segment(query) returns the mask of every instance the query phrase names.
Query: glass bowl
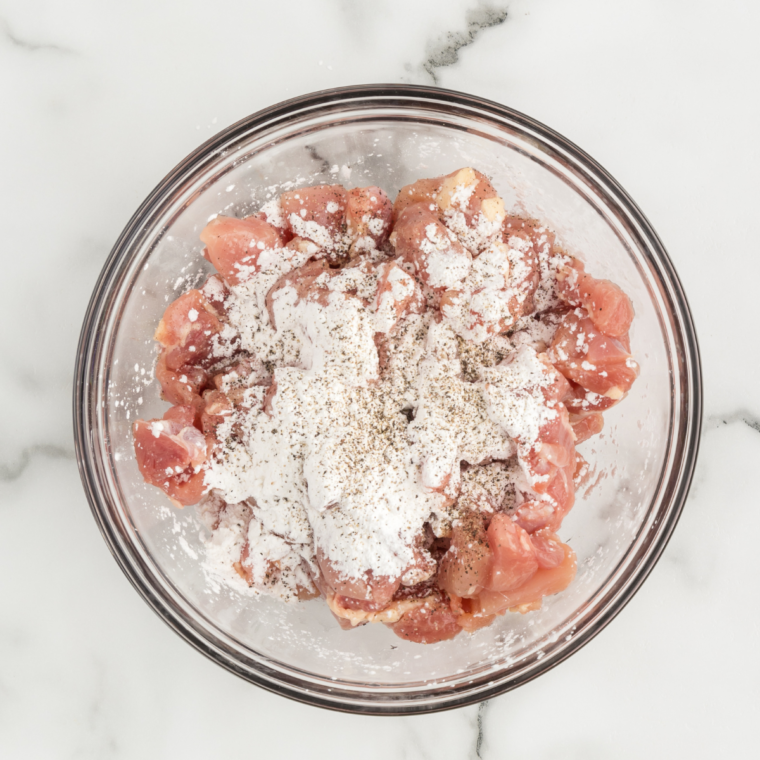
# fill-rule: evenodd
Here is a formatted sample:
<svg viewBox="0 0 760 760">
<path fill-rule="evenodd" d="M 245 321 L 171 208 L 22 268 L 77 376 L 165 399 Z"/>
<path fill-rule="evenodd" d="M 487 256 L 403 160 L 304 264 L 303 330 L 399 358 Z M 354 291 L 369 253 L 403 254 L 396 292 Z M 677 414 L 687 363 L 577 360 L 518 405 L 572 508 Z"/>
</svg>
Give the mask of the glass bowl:
<svg viewBox="0 0 760 760">
<path fill-rule="evenodd" d="M 79 344 L 74 395 L 76 442 L 82 479 L 95 517 L 111 552 L 139 593 L 178 634 L 211 659 L 250 682 L 296 700 L 333 709 L 370 714 L 414 714 L 467 705 L 510 690 L 549 670 L 584 645 L 617 615 L 653 568 L 674 529 L 686 497 L 697 457 L 702 401 L 698 347 L 688 305 L 673 267 L 653 228 L 622 188 L 591 158 L 552 130 L 506 107 L 468 95 L 424 87 L 381 85 L 335 89 L 293 99 L 248 117 L 207 141 L 169 174 L 140 207 L 119 238 L 102 271 L 86 315 Z M 291 606 L 213 586 L 201 570 L 202 530 L 193 508 L 174 510 L 161 492 L 143 482 L 134 459 L 130 426 L 135 418 L 160 417 L 165 408 L 152 372 L 156 356 L 152 334 L 167 304 L 209 272 L 198 236 L 212 214 L 244 215 L 256 209 L 270 190 L 319 183 L 382 186 L 390 195 L 417 178 L 443 175 L 468 164 L 489 173 L 509 208 L 539 218 L 555 231 L 567 250 L 580 256 L 594 275 L 615 280 L 631 296 L 636 312 L 630 343 L 643 371 L 625 402 L 607 413 L 604 433 L 579 448 L 591 464 L 593 477 L 559 532 L 578 554 L 578 576 L 566 591 L 545 601 L 542 610 L 522 616 L 508 613 L 489 628 L 430 646 L 405 642 L 379 624 L 342 632 L 321 600 Z"/>
</svg>

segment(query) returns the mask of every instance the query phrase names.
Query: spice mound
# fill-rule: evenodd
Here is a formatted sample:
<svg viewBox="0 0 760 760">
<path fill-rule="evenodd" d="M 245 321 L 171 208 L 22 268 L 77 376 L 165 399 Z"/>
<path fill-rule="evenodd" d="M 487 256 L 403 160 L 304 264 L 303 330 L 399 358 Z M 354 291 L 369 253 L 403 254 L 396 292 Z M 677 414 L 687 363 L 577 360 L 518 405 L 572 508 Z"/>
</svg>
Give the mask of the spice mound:
<svg viewBox="0 0 760 760">
<path fill-rule="evenodd" d="M 134 422 L 135 459 L 145 480 L 163 490 L 177 508 L 194 504 L 206 531 L 205 568 L 215 579 L 249 594 L 269 594 L 291 603 L 321 597 L 344 629 L 379 621 L 410 642 L 434 643 L 485 627 L 507 612 L 528 613 L 571 584 L 576 572 L 576 554 L 557 536 L 588 466 L 575 447 L 603 430 L 603 412 L 623 400 L 639 373 L 628 339 L 634 308 L 619 286 L 588 274 L 581 260 L 564 251 L 544 222 L 510 214 L 486 175 L 465 167 L 441 178 L 423 179 L 401 189 L 393 204 L 380 187 L 314 186 L 282 193 L 245 218 L 216 216 L 201 233 L 205 256 L 217 272 L 169 305 L 154 335 L 159 351 L 155 374 L 169 408 L 161 419 Z"/>
</svg>

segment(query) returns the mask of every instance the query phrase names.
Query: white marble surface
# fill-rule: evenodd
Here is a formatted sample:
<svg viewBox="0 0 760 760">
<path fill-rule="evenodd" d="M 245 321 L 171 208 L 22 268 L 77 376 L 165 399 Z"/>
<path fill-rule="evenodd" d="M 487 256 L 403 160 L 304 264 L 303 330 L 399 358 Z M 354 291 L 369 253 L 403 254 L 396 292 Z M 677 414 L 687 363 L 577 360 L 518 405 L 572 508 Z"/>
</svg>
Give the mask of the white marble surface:
<svg viewBox="0 0 760 760">
<path fill-rule="evenodd" d="M 753 757 L 760 697 L 758 578 L 760 410 L 755 324 L 760 261 L 752 227 L 759 198 L 760 152 L 757 148 L 760 6 L 751 2 L 690 0 L 516 0 L 488 5 L 454 0 L 216 1 L 0 0 L 0 188 L 4 273 L 0 281 L 0 390 L 4 399 L 0 445 L 0 758 L 294 757 L 337 758 L 671 758 Z M 70 412 L 71 379 L 80 324 L 92 286 L 114 240 L 138 204 L 171 167 L 213 132 L 269 104 L 317 89 L 362 82 L 434 83 L 501 101 L 556 128 L 599 160 L 637 200 L 662 236 L 688 292 L 701 340 L 706 388 L 705 423 L 699 467 L 685 513 L 666 554 L 640 592 L 608 629 L 563 665 L 529 685 L 481 706 L 425 717 L 386 719 L 349 717 L 291 703 L 235 679 L 183 643 L 137 596 L 112 560 L 89 513 L 74 459 Z"/>
</svg>

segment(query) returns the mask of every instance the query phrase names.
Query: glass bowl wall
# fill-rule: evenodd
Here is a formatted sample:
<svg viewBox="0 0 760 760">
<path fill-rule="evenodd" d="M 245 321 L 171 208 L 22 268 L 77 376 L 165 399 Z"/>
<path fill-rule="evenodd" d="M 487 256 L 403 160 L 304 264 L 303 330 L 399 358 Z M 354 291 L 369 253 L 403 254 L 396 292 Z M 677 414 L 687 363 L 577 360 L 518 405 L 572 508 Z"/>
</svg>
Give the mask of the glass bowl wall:
<svg viewBox="0 0 760 760">
<path fill-rule="evenodd" d="M 700 361 L 688 307 L 676 275 L 657 236 L 635 204 L 601 167 L 558 134 L 510 109 L 466 95 L 429 88 L 380 86 L 327 91 L 292 100 L 247 118 L 211 139 L 179 165 L 141 206 L 112 250 L 94 293 L 82 331 L 75 384 L 75 423 L 81 475 L 96 519 L 115 558 L 140 593 L 180 635 L 219 664 L 261 686 L 302 701 L 341 710 L 382 714 L 418 713 L 469 704 L 511 689 L 551 668 L 587 642 L 617 614 L 651 570 L 675 526 L 687 492 L 696 458 L 701 411 Z M 152 374 L 156 356 L 152 334 L 167 304 L 210 272 L 198 235 L 212 214 L 250 214 L 273 193 L 308 184 L 380 185 L 393 197 L 400 187 L 419 178 L 445 174 L 467 164 L 487 172 L 510 210 L 542 219 L 595 276 L 613 279 L 631 296 L 636 312 L 630 343 L 643 372 L 625 402 L 606 414 L 603 434 L 579 447 L 592 466 L 592 477 L 560 531 L 579 556 L 578 579 L 563 593 L 545 601 L 542 610 L 524 616 L 509 614 L 475 634 L 425 647 L 400 640 L 382 625 L 342 632 L 321 600 L 289 607 L 274 600 L 241 595 L 210 583 L 199 565 L 204 550 L 194 508 L 175 510 L 158 490 L 144 484 L 134 461 L 130 425 L 137 418 L 160 417 L 166 407 Z"/>
</svg>

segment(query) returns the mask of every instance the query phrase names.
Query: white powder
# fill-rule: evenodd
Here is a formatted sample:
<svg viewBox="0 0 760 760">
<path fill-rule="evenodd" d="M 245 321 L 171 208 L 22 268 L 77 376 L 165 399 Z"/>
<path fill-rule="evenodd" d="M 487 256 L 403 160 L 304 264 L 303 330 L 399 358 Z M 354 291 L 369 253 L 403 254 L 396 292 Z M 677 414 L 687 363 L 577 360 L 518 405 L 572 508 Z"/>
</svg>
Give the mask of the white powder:
<svg viewBox="0 0 760 760">
<path fill-rule="evenodd" d="M 490 458 L 507 459 L 515 452 L 512 442 L 503 435 L 497 425 L 489 419 L 486 402 L 479 384 L 462 381 L 460 360 L 445 358 L 453 354 L 452 348 L 456 344 L 453 332 L 445 325 L 439 325 L 429 333 L 428 354 L 420 364 L 416 415 L 408 430 L 414 446 L 414 458 L 420 469 L 420 478 L 423 485 L 444 490 L 454 496 L 458 491 L 461 460 L 475 465 Z"/>
<path fill-rule="evenodd" d="M 458 335 L 466 339 L 479 343 L 512 323 L 511 306 L 516 296 L 516 292 L 511 286 L 512 279 L 510 275 L 511 269 L 508 247 L 499 243 L 494 243 L 473 261 L 472 267 L 467 275 L 459 284 L 457 298 L 443 307 L 442 311 L 446 319 Z"/>
<path fill-rule="evenodd" d="M 453 245 L 456 239 L 453 234 L 432 223 L 426 226 L 426 236 L 420 244 L 420 248 L 426 255 L 426 269 L 428 276 L 428 284 L 433 288 L 454 288 L 462 282 L 469 272 L 471 265 L 471 258 L 469 254 L 464 255 L 457 252 Z"/>
<path fill-rule="evenodd" d="M 377 332 L 388 333 L 395 325 L 398 320 L 396 304 L 412 297 L 415 292 L 415 283 L 412 277 L 404 271 L 401 267 L 394 263 L 383 265 L 391 270 L 387 275 L 387 283 L 391 287 L 378 295 L 375 317 L 375 328 Z"/>
<path fill-rule="evenodd" d="M 544 311 L 554 308 L 561 303 L 557 290 L 557 273 L 571 263 L 571 258 L 551 245 L 546 231 L 540 234 L 537 250 L 540 277 L 539 284 L 534 297 L 535 311 Z M 509 240 L 510 246 L 513 240 Z"/>
<path fill-rule="evenodd" d="M 481 212 L 468 224 L 465 214 L 453 209 L 445 213 L 444 218 L 446 226 L 455 233 L 465 248 L 474 255 L 478 254 L 494 242 L 501 231 L 502 222 L 504 217 L 503 213 L 492 220 L 487 219 Z"/>
<path fill-rule="evenodd" d="M 329 251 L 334 248 L 334 243 L 333 238 L 329 231 L 323 226 L 312 220 L 306 221 L 297 214 L 290 213 L 288 220 L 293 231 L 300 237 L 311 240 L 321 248 Z M 305 209 L 301 211 L 305 216 Z"/>
<path fill-rule="evenodd" d="M 297 583 L 304 585 L 303 564 L 313 568 L 318 547 L 346 577 L 402 575 L 414 561 L 413 545 L 426 523 L 436 518 L 440 526 L 447 495 L 455 496 L 459 490 L 461 460 L 474 465 L 490 459 L 507 459 L 515 453 L 514 438 L 529 449 L 541 423 L 557 412 L 547 408 L 540 390 L 548 382 L 544 367 L 530 348 L 519 349 L 513 361 L 484 371 L 484 382 L 470 383 L 462 379 L 456 337 L 450 326 L 411 315 L 398 331 L 414 337 L 393 344 L 390 371 L 380 378 L 374 338 L 376 314 L 361 299 L 332 288 L 326 303 L 298 298 L 290 286 L 275 301 L 276 324 L 301 344 L 299 366 L 275 368 L 277 391 L 272 400 L 271 416 L 260 408 L 266 391 L 262 385 L 247 391 L 247 403 L 221 425 L 218 434 L 221 441 L 236 427 L 240 438 L 219 450 L 206 474 L 206 483 L 229 503 L 249 503 L 253 516 L 248 532 L 249 560 L 254 586 L 263 584 L 268 563 L 279 563 L 279 580 L 266 586 L 266 591 L 292 599 Z M 345 286 L 349 277 L 361 286 L 362 274 L 343 269 L 335 287 Z M 234 555 L 243 544 L 228 537 L 221 543 Z M 411 424 L 401 412 L 411 403 L 417 412 Z M 402 297 L 408 285 L 400 274 L 395 281 Z"/>
<path fill-rule="evenodd" d="M 284 229 L 286 226 L 286 220 L 278 197 L 271 200 L 262 205 L 260 211 L 264 216 L 268 223 L 280 229 Z"/>
<path fill-rule="evenodd" d="M 489 509 L 532 489 L 524 461 L 538 439 L 540 427 L 559 413 L 544 398 L 543 391 L 554 379 L 538 356 L 556 329 L 556 323 L 522 319 L 511 339 L 498 337 L 498 362 L 468 358 L 465 372 L 462 339 L 489 347 L 495 333 L 514 323 L 513 311 L 523 303 L 530 271 L 526 261 L 528 243 L 516 235 L 505 245 L 495 238 L 499 228 L 481 214 L 464 250 L 456 248 L 453 230 L 465 222 L 461 211 L 474 188 L 454 188 L 447 226 L 429 224 L 422 245 L 430 287 L 459 292 L 442 313 L 408 314 L 399 320 L 399 308 L 421 292 L 400 261 L 376 263 L 384 254 L 369 246 L 361 264 L 338 270 L 328 268 L 307 287 L 289 274 L 320 252 L 343 246 L 323 227 L 293 214 L 288 219 L 296 234 L 310 240 L 259 254 L 256 275 L 232 288 L 225 304 L 228 322 L 214 347 L 220 360 L 242 349 L 255 365 L 245 377 L 230 371 L 220 383 L 222 392 L 243 391 L 243 399 L 216 429 L 219 444 L 204 476 L 212 494 L 200 510 L 209 528 L 206 565 L 213 577 L 251 593 L 265 592 L 290 601 L 312 585 L 318 550 L 346 578 L 404 576 L 404 583 L 422 580 L 413 548 L 428 522 L 440 536 L 451 529 L 451 503 L 459 497 Z M 560 261 L 547 244 L 539 253 L 544 303 L 555 297 L 553 278 Z M 269 203 L 264 214 L 274 224 L 282 220 L 279 203 Z M 232 568 L 242 557 L 246 581 Z"/>
<path fill-rule="evenodd" d="M 544 364 L 539 360 L 535 351 L 528 346 L 522 346 L 507 359 L 495 367 L 482 370 L 489 417 L 512 439 L 528 450 L 537 442 L 540 428 L 544 423 L 556 417 L 558 412 L 547 404 L 542 390 L 551 384 L 553 377 Z"/>
</svg>

